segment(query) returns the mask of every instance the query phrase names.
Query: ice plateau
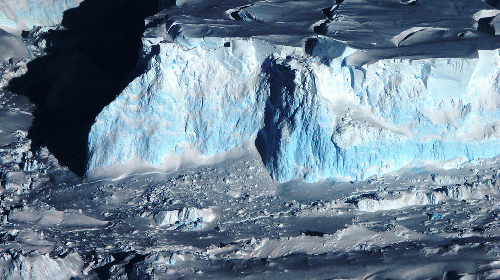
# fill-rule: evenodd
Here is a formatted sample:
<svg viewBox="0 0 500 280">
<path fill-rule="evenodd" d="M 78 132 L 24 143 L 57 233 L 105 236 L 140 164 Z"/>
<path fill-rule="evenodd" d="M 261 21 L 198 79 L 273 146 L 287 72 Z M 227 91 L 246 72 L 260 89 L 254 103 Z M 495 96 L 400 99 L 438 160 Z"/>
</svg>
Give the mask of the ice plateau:
<svg viewBox="0 0 500 280">
<path fill-rule="evenodd" d="M 97 116 L 89 135 L 89 159 L 87 173 L 89 177 L 118 176 L 142 170 L 175 168 L 187 162 L 199 163 L 216 161 L 236 148 L 257 149 L 265 165 L 274 179 L 280 182 L 300 178 L 313 182 L 328 178 L 359 180 L 400 169 L 434 164 L 443 167 L 453 167 L 462 162 L 494 157 L 500 154 L 499 126 L 500 122 L 500 54 L 497 48 L 479 50 L 473 57 L 417 59 L 410 57 L 380 59 L 372 63 L 358 63 L 366 53 L 330 37 L 319 35 L 307 39 L 304 46 L 282 44 L 256 36 L 244 37 L 211 35 L 207 28 L 205 36 L 194 35 L 190 23 L 186 30 L 164 12 L 148 20 L 148 28 L 143 38 L 143 62 L 147 70 L 127 86 L 123 92 Z M 397 31 L 393 41 L 402 36 Z"/>
</svg>

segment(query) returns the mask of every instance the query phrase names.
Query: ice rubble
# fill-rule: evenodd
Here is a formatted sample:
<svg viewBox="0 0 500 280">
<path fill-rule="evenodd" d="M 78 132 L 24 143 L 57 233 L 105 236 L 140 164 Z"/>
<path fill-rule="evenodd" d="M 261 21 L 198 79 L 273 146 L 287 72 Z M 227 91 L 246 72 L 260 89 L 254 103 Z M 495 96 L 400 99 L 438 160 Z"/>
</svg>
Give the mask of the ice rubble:
<svg viewBox="0 0 500 280">
<path fill-rule="evenodd" d="M 499 132 L 500 112 L 499 80 L 500 76 L 500 55 L 498 50 L 479 50 L 477 58 L 382 59 L 375 63 L 362 65 L 353 64 L 362 53 L 334 40 L 321 36 L 308 40 L 304 48 L 279 45 L 255 38 L 197 37 L 188 35 L 168 17 L 160 17 L 150 21 L 143 40 L 143 61 L 148 69 L 126 87 L 119 96 L 98 115 L 89 135 L 89 159 L 87 173 L 90 177 L 116 176 L 149 169 L 175 168 L 187 162 L 205 163 L 219 160 L 235 148 L 255 145 L 273 178 L 281 182 L 299 178 L 312 182 L 331 177 L 356 180 L 364 179 L 372 175 L 435 162 L 449 161 L 451 167 L 461 162 L 498 156 L 500 149 Z"/>
<path fill-rule="evenodd" d="M 77 6 L 83 0 L 4 0 L 0 6 L 0 28 L 17 35 L 19 35 L 22 30 L 29 30 L 36 26 L 51 26 L 60 23 L 62 19 L 64 11 Z"/>
<path fill-rule="evenodd" d="M 412 189 L 387 193 L 376 193 L 373 195 L 363 195 L 359 197 L 349 199 L 348 202 L 354 204 L 359 211 L 373 212 L 399 209 L 410 206 L 421 205 L 437 205 L 451 199 L 461 201 L 481 200 L 488 197 L 487 191 L 496 192 L 494 188 L 490 188 L 486 185 L 480 186 L 476 181 L 473 184 L 469 183 L 462 185 L 458 184 L 454 185 L 425 190 L 425 188 L 418 190 Z"/>
</svg>

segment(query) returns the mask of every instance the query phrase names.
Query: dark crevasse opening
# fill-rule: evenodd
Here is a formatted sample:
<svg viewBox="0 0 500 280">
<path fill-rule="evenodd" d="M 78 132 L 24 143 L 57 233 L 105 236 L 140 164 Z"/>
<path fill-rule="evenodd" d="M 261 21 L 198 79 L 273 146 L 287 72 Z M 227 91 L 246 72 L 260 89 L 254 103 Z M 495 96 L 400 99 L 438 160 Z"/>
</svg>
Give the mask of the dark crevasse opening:
<svg viewBox="0 0 500 280">
<path fill-rule="evenodd" d="M 61 163 L 79 176 L 84 176 L 87 160 L 87 146 L 88 134 L 97 114 L 117 96 L 140 71 L 136 68 L 141 48 L 141 36 L 145 29 L 144 19 L 158 12 L 159 0 L 84 0 L 80 6 L 64 12 L 62 23 L 66 30 L 53 30 L 44 35 L 47 43 L 47 54 L 30 62 L 26 74 L 11 81 L 7 89 L 15 93 L 27 96 L 36 106 L 33 123 L 28 135 L 31 140 L 33 150 L 45 145 Z"/>
</svg>

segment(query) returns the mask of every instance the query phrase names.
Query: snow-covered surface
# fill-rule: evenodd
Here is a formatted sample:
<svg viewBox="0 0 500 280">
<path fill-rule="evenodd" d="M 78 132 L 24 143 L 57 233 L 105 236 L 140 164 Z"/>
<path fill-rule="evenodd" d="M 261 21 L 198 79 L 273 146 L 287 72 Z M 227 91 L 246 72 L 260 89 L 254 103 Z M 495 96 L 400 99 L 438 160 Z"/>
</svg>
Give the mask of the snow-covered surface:
<svg viewBox="0 0 500 280">
<path fill-rule="evenodd" d="M 172 38 L 162 30 L 169 21 L 161 15 L 154 20 L 144 38 L 143 63 L 149 66 L 97 119 L 90 137 L 92 157 L 89 173 L 120 178 L 80 179 L 60 164 L 46 148 L 31 149 L 28 134 L 34 107 L 24 98 L 0 89 L 0 221 L 0 279 L 394 279 L 500 279 L 500 172 L 498 158 L 466 160 L 496 153 L 498 106 L 498 51 L 491 47 L 480 51 L 476 57 L 382 59 L 370 64 L 350 62 L 371 61 L 374 53 L 363 48 L 364 57 L 352 46 L 322 36 L 304 46 L 291 44 L 304 34 L 297 32 L 308 18 L 303 10 L 320 11 L 325 1 L 263 1 L 219 1 L 220 10 L 207 8 L 211 3 L 179 0 L 171 13 L 199 23 L 187 27 L 203 26 L 203 15 L 211 29 L 221 16 L 243 29 L 243 20 L 255 25 L 292 18 L 289 13 L 272 10 L 288 6 L 297 13 L 296 36 L 285 36 L 286 29 L 276 30 L 276 36 L 256 35 L 248 39 L 226 35 L 201 39 L 194 36 Z M 356 181 L 324 180 L 311 184 L 299 179 L 278 183 L 271 176 L 284 181 L 299 175 L 314 180 L 327 169 L 328 159 L 314 156 L 330 156 L 330 150 L 314 151 L 314 140 L 335 142 L 338 147 L 363 157 L 363 150 L 353 148 L 367 140 L 379 154 L 379 159 L 397 158 L 396 167 L 403 159 L 400 152 L 418 159 L 415 165 L 383 174 L 393 168 L 374 168 L 369 179 Z M 21 57 L 1 64 L 1 87 L 13 77 L 25 74 L 27 59 Z M 453 143 L 434 155 L 427 146 L 412 150 L 418 141 Z M 298 173 L 286 153 L 297 154 L 300 163 L 315 167 L 314 173 Z M 254 146 L 256 138 L 281 157 L 264 158 Z M 33 55 L 43 55 L 44 40 L 26 42 Z M 394 1 L 394 7 L 418 7 L 431 1 Z M 127 166 L 101 170 L 96 168 L 131 159 Z M 367 1 L 345 0 L 342 5 L 361 5 Z M 461 1 L 434 1 L 434 5 L 457 4 Z M 389 41 L 403 31 L 397 30 L 384 37 Z M 168 118 L 179 119 L 181 125 L 166 124 Z M 157 171 L 127 176 L 131 171 Z M 494 12 L 482 12 L 479 16 L 495 17 Z M 432 25 L 432 35 L 444 26 Z M 396 53 L 407 45 L 391 46 Z M 463 153 L 466 158 L 447 159 Z M 221 23 L 220 32 L 229 29 Z M 410 139 L 407 147 L 400 140 Z M 242 20 L 233 19 L 235 11 Z"/>
<path fill-rule="evenodd" d="M 71 8 L 78 6 L 82 0 L 3 0 L 0 4 L 0 28 L 8 32 L 18 35 L 24 30 L 29 30 L 36 26 L 52 26 L 60 23 L 63 17 L 63 12 Z"/>
</svg>

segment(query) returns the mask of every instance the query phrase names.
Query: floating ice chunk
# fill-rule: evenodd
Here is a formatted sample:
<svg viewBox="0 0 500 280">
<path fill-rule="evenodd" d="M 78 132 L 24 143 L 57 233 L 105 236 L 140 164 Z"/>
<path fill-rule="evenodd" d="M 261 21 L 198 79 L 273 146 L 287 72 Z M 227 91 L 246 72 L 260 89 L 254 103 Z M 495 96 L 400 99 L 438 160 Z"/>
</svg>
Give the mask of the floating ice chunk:
<svg viewBox="0 0 500 280">
<path fill-rule="evenodd" d="M 418 44 L 433 42 L 444 40 L 452 38 L 456 38 L 459 36 L 460 32 L 452 30 L 445 28 L 417 27 L 412 28 L 404 31 L 393 38 L 392 41 L 397 47 L 402 46 Z"/>
<path fill-rule="evenodd" d="M 438 188 L 426 190 L 421 189 L 417 190 L 410 190 L 400 191 L 389 194 L 382 194 L 378 193 L 361 195 L 361 196 L 351 198 L 346 202 L 353 204 L 361 211 L 372 212 L 392 210 L 417 205 L 436 205 L 451 199 L 460 201 L 462 200 L 467 201 L 484 199 L 486 195 L 491 191 L 486 188 L 478 186 L 478 184 L 474 183 L 472 184 L 463 184 L 459 185 L 445 186 Z"/>
</svg>

